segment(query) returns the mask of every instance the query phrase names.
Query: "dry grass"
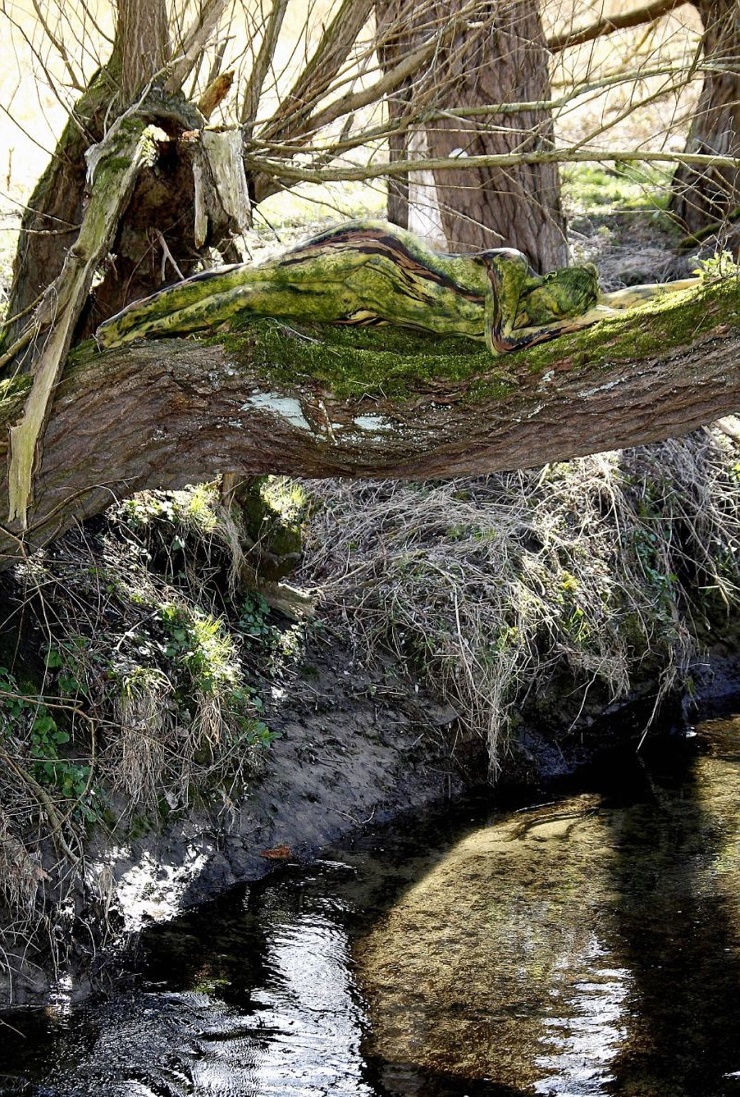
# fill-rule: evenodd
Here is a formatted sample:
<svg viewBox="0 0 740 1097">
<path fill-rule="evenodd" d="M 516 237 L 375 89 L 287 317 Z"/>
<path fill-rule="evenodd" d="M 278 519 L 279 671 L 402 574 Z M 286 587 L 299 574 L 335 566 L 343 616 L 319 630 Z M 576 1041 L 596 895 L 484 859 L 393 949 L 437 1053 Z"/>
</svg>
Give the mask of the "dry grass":
<svg viewBox="0 0 740 1097">
<path fill-rule="evenodd" d="M 164 817 L 200 804 L 218 828 L 262 768 L 262 748 L 271 741 L 242 658 L 242 638 L 224 619 L 228 595 L 228 526 L 217 506 L 218 492 L 207 486 L 171 495 L 146 495 L 113 511 L 95 534 L 80 528 L 18 569 L 12 585 L 5 579 L 5 614 L 0 633 L 13 633 L 18 646 L 15 662 L 5 648 L 9 668 L 0 668 L 0 913 L 4 930 L 0 944 L 0 970 L 12 971 L 12 953 L 32 956 L 40 946 L 56 965 L 72 942 L 69 923 L 82 896 L 99 909 L 109 906 L 110 896 L 86 866 L 83 852 L 91 825 L 124 841 L 133 827 L 156 828 Z M 106 927 L 95 925 L 91 941 Z"/>
<path fill-rule="evenodd" d="M 416 486 L 393 483 L 310 485 L 320 504 L 310 525 L 304 577 L 323 586 L 326 609 L 348 634 L 359 658 L 368 661 L 389 647 L 443 699 L 453 705 L 464 728 L 486 738 L 493 775 L 500 770 L 510 734 L 523 710 L 543 714 L 548 706 L 561 705 L 561 719 L 575 723 L 594 699 L 597 708 L 624 698 L 648 681 L 657 703 L 687 678 L 695 650 L 693 626 L 736 603 L 740 579 L 740 497 L 736 456 L 728 438 L 703 432 L 691 438 L 624 453 L 604 454 L 538 470 Z"/>
</svg>

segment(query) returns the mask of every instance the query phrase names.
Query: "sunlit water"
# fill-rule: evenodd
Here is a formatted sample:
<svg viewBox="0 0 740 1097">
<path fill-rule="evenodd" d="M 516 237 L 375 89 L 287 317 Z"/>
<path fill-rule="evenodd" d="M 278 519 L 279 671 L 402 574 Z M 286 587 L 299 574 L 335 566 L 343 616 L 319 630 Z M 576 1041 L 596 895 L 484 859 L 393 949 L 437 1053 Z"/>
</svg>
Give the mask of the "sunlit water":
<svg viewBox="0 0 740 1097">
<path fill-rule="evenodd" d="M 703 749 L 667 743 L 651 758 L 610 763 L 577 795 L 491 818 L 470 804 L 439 820 L 370 836 L 308 868 L 289 867 L 259 886 L 235 892 L 184 919 L 148 931 L 134 982 L 99 1002 L 72 1008 L 63 982 L 51 1008 L 10 1017 L 17 1030 L 0 1029 L 0 1094 L 4 1097 L 403 1097 L 607 1097 L 729 1097 L 740 1094 L 740 720 L 714 721 L 702 728 Z"/>
</svg>

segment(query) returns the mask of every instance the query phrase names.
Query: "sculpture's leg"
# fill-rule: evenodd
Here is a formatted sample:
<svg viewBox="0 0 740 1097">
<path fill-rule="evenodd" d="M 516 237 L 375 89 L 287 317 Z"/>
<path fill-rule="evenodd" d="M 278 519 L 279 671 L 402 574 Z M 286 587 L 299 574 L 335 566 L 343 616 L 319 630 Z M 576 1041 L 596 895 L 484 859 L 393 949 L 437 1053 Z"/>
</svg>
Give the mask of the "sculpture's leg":
<svg viewBox="0 0 740 1097">
<path fill-rule="evenodd" d="M 485 333 L 487 346 L 494 356 L 504 354 L 524 344 L 512 336 L 521 293 L 528 276 L 528 265 L 525 256 L 511 248 L 483 253 L 481 257 L 486 269 L 490 288 L 485 300 Z"/>
<path fill-rule="evenodd" d="M 703 282 L 699 276 L 690 278 L 663 283 L 646 284 L 638 285 L 600 294 L 599 299 L 599 304 L 614 309 L 629 309 L 672 293 L 686 289 L 695 289 Z"/>
</svg>

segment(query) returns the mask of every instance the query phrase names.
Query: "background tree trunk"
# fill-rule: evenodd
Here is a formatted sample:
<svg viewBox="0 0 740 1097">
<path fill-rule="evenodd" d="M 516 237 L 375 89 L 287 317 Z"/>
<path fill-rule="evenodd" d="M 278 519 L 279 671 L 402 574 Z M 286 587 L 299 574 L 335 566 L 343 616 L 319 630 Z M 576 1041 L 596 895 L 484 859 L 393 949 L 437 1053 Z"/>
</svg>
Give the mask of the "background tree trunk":
<svg viewBox="0 0 740 1097">
<path fill-rule="evenodd" d="M 169 27 L 167 0 L 118 0 L 118 16 L 116 37 L 121 59 L 121 92 L 124 103 L 130 103 L 158 73 L 164 78 L 163 70 L 170 58 Z"/>
<path fill-rule="evenodd" d="M 712 67 L 705 72 L 703 86 L 686 144 L 686 153 L 740 157 L 740 5 L 737 0 L 695 0 L 704 26 L 703 50 L 704 62 Z M 688 233 L 699 232 L 737 211 L 740 206 L 740 171 L 736 168 L 706 168 L 701 170 L 679 165 L 674 176 L 671 208 Z"/>
<path fill-rule="evenodd" d="M 461 156 L 461 171 L 436 172 L 436 188 L 448 250 L 466 252 L 510 245 L 524 251 L 535 269 L 543 271 L 567 264 L 568 252 L 560 195 L 558 167 L 554 164 L 523 165 L 504 169 L 469 169 L 464 162 L 468 155 L 493 155 L 551 147 L 554 127 L 545 108 L 505 115 L 489 114 L 466 120 L 457 117 L 437 118 L 425 126 L 429 157 Z M 481 0 L 472 6 L 464 0 L 454 0 L 451 6 L 436 0 L 421 8 L 407 0 L 378 0 L 377 7 L 380 62 L 387 72 L 433 28 L 443 28 L 459 17 L 459 28 L 443 38 L 427 70 L 387 103 L 391 120 L 400 121 L 409 99 L 416 114 L 427 105 L 443 112 L 498 103 L 543 102 L 550 98 L 547 49 L 536 0 L 504 0 L 493 5 Z M 389 189 L 389 218 L 402 225 L 407 214 L 405 185 L 393 183 Z M 408 152 L 407 134 L 390 137 L 390 159 L 397 159 Z"/>
<path fill-rule="evenodd" d="M 413 35 L 403 16 L 404 6 L 408 6 L 408 0 L 376 0 L 375 4 L 378 60 L 385 74 L 390 72 L 414 46 Z M 408 112 L 413 100 L 412 81 L 409 77 L 392 95 L 386 98 L 386 107 L 390 123 L 402 131 L 390 133 L 388 141 L 389 159 L 393 162 L 406 159 L 408 155 L 408 132 L 402 128 L 404 117 Z M 405 229 L 409 228 L 409 178 L 392 176 L 388 180 L 387 217 L 390 222 Z"/>
<path fill-rule="evenodd" d="M 568 253 L 564 218 L 561 207 L 557 164 L 510 168 L 438 173 L 437 188 L 447 242 L 452 251 L 470 251 L 488 247 L 513 246 L 526 253 L 534 268 L 542 272 L 567 264 Z M 536 2 L 532 0 L 509 0 L 492 6 L 482 2 L 467 34 L 458 34 L 436 57 L 435 81 L 446 88 L 443 107 L 474 107 L 493 103 L 536 102 L 550 99 L 548 56 Z M 534 110 L 506 116 L 488 115 L 465 122 L 444 118 L 426 126 L 430 157 L 449 156 L 458 148 L 462 155 L 490 155 L 551 147 L 553 134 L 552 123 L 547 110 Z M 438 3 L 439 18 L 450 18 L 450 8 Z M 454 9 L 464 0 L 454 0 Z"/>
</svg>

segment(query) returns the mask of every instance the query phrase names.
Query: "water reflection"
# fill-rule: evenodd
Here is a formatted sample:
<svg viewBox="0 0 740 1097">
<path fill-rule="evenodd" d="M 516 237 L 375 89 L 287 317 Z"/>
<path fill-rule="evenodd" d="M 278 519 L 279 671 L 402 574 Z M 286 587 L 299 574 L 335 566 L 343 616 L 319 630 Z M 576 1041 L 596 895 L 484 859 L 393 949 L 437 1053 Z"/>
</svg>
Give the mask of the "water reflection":
<svg viewBox="0 0 740 1097">
<path fill-rule="evenodd" d="M 713 753 L 674 752 L 670 764 L 636 761 L 627 772 L 615 772 L 612 793 L 566 801 L 505 819 L 465 837 L 425 876 L 408 889 L 357 946 L 361 978 L 370 1002 L 372 1048 L 393 1097 L 438 1092 L 422 1082 L 428 1072 L 456 1078 L 459 1088 L 439 1091 L 462 1094 L 476 1078 L 505 1091 L 579 1097 L 618 1094 L 622 1097 L 725 1097 L 740 1093 L 740 775 L 738 762 L 739 722 L 705 727 Z"/>
<path fill-rule="evenodd" d="M 267 951 L 267 963 L 272 974 L 253 1000 L 259 1028 L 270 1033 L 270 1041 L 255 1058 L 249 1074 L 231 1093 L 317 1097 L 321 1094 L 335 1094 L 339 1097 L 371 1097 L 372 1092 L 363 1080 L 364 1063 L 360 1053 L 362 1019 L 350 975 L 349 949 L 346 931 L 333 919 L 315 914 L 300 916 L 271 935 Z M 205 1093 L 225 1093 L 201 1073 L 197 1079 Z M 226 1065 L 231 1084 L 236 1083 L 233 1074 L 234 1048 L 229 1046 Z"/>
<path fill-rule="evenodd" d="M 155 927 L 147 942 L 151 960 L 145 966 L 151 990 L 138 990 L 77 1014 L 77 1028 L 87 1034 L 89 1048 L 77 1055 L 72 1070 L 64 1068 L 76 1030 L 67 1023 L 66 1050 L 57 1024 L 55 1054 L 43 1072 L 42 1084 L 31 1081 L 37 1073 L 33 1047 L 26 1048 L 3 1078 L 0 1065 L 0 1093 L 43 1097 L 207 1097 L 373 1097 L 374 1092 L 363 1080 L 365 1065 L 360 1050 L 364 1016 L 354 987 L 343 904 L 332 895 L 312 894 L 308 876 L 298 885 L 287 880 L 265 889 L 256 901 L 236 893 L 205 915 L 198 911 L 177 925 Z M 348 872 L 345 865 L 324 866 L 319 892 L 333 888 L 334 875 Z"/>
<path fill-rule="evenodd" d="M 444 820 L 442 829 L 370 837 L 310 869 L 290 869 L 250 891 L 235 891 L 214 905 L 146 934 L 146 953 L 136 988 L 80 1011 L 63 1002 L 53 1019 L 31 1014 L 17 1022 L 28 1031 L 24 1042 L 3 1030 L 0 1045 L 0 1097 L 403 1097 L 740 1097 L 740 721 L 708 726 L 709 753 L 663 751 L 648 763 L 637 759 L 600 775 L 594 792 L 506 815 L 482 826 Z"/>
<path fill-rule="evenodd" d="M 546 1094 L 603 1094 L 612 1078 L 611 1064 L 625 1035 L 620 1013 L 629 989 L 629 974 L 612 952 L 613 918 L 609 909 L 609 880 L 614 856 L 600 799 L 590 795 L 514 816 L 468 835 L 427 875 L 407 891 L 358 947 L 360 974 L 370 1002 L 374 1051 L 388 1062 L 417 1063 L 421 1068 L 456 1075 L 460 1080 L 480 1078 L 516 1090 Z"/>
<path fill-rule="evenodd" d="M 562 972 L 566 986 L 553 985 L 550 990 L 553 1008 L 551 1014 L 542 1017 L 543 1032 L 539 1040 L 547 1052 L 535 1059 L 535 1065 L 542 1070 L 542 1077 L 534 1083 L 534 1093 L 547 1095 L 575 1093 L 597 1095 L 608 1091 L 608 1084 L 615 1080 L 612 1064 L 627 1036 L 623 1016 L 632 981 L 629 969 L 610 967 L 613 958 L 594 933 L 582 956 L 578 957 L 578 966 L 588 975 L 568 987 L 569 966 L 565 964 Z"/>
</svg>

